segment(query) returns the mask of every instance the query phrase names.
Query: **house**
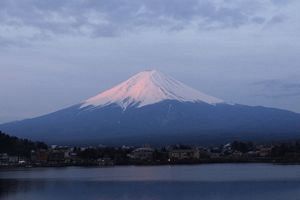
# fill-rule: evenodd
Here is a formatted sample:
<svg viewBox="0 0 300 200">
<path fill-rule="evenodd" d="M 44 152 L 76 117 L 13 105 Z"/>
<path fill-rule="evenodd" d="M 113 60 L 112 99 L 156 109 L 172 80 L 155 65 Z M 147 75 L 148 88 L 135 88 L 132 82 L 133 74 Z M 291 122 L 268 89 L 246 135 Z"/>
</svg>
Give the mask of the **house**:
<svg viewBox="0 0 300 200">
<path fill-rule="evenodd" d="M 31 161 L 35 163 L 43 164 L 47 163 L 48 159 L 48 155 L 49 155 L 48 151 L 43 149 L 39 149 L 41 150 L 33 151 L 31 153 Z"/>
<path fill-rule="evenodd" d="M 99 165 L 100 166 L 113 166 L 114 165 L 114 161 L 110 158 L 108 157 L 105 157 L 101 158 L 97 160 Z"/>
<path fill-rule="evenodd" d="M 58 150 L 53 150 L 49 153 L 48 158 L 48 162 L 53 164 L 56 163 L 56 164 L 60 163 L 64 163 L 65 161 L 65 155 L 64 151 Z"/>
<path fill-rule="evenodd" d="M 272 148 L 270 147 L 266 147 L 260 146 L 256 149 L 258 150 L 258 155 L 261 157 L 266 157 L 270 155 L 271 155 Z"/>
<path fill-rule="evenodd" d="M 153 159 L 154 150 L 152 148 L 146 147 L 142 147 L 144 148 L 138 148 L 131 152 L 132 153 L 128 156 L 131 158 L 135 160 L 148 161 L 154 160 Z"/>
<path fill-rule="evenodd" d="M 0 166 L 7 166 L 9 162 L 9 158 L 8 154 L 4 153 L 0 154 Z"/>
<path fill-rule="evenodd" d="M 8 159 L 9 163 L 12 164 L 18 164 L 19 162 L 19 157 L 17 156 L 9 156 Z"/>
<path fill-rule="evenodd" d="M 188 160 L 196 160 L 200 158 L 200 152 L 198 148 L 180 148 L 178 149 L 176 148 L 169 151 L 169 159 L 173 161 Z"/>
</svg>

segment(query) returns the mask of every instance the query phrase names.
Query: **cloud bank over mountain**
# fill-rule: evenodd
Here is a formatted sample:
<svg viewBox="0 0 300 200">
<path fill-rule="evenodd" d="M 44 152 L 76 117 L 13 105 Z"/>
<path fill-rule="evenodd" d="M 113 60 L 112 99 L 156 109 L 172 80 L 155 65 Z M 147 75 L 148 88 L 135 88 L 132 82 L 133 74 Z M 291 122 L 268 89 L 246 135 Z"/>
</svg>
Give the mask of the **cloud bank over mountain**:
<svg viewBox="0 0 300 200">
<path fill-rule="evenodd" d="M 21 1 L 13 0 L 4 0 L 0 2 L 0 37 L 3 44 L 10 42 L 13 44 L 17 43 L 16 39 L 23 43 L 26 40 L 47 39 L 59 35 L 78 35 L 90 37 L 113 37 L 128 32 L 145 31 L 145 29 L 157 29 L 165 31 L 180 31 L 186 29 L 191 28 L 201 31 L 219 29 L 234 29 L 242 27 L 255 25 L 260 28 L 289 20 L 290 10 L 286 8 L 299 4 L 295 1 L 290 1 L 268 0 L 264 1 L 254 0 L 189 0 L 185 1 L 177 0 L 166 0 L 162 1 L 154 0 L 112 0 L 108 1 L 102 0 L 97 1 L 87 0 L 72 0 L 68 1 L 48 0 L 44 1 L 32 0 Z"/>
</svg>

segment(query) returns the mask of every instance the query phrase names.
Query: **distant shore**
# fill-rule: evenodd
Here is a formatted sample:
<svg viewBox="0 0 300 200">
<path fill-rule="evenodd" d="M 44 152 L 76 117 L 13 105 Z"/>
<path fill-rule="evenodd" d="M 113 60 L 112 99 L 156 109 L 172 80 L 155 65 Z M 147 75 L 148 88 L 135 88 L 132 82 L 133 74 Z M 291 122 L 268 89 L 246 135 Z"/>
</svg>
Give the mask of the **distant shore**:
<svg viewBox="0 0 300 200">
<path fill-rule="evenodd" d="M 140 162 L 136 163 L 132 162 L 133 163 L 114 164 L 110 165 L 88 164 L 75 165 L 67 164 L 53 164 L 31 165 L 18 165 L 0 166 L 0 170 L 7 169 L 18 169 L 39 168 L 55 168 L 76 167 L 97 167 L 102 168 L 120 166 L 170 166 L 191 165 L 196 165 L 217 164 L 265 164 L 286 165 L 300 165 L 300 161 L 295 161 L 279 159 L 270 159 L 248 160 L 233 160 L 223 159 L 221 160 L 201 160 L 197 161 L 181 162 L 160 162 L 144 163 Z"/>
<path fill-rule="evenodd" d="M 188 165 L 203 164 L 226 163 L 261 163 L 284 164 L 300 164 L 300 142 L 292 142 L 268 144 L 258 144 L 253 142 L 235 141 L 226 144 L 207 147 L 194 145 L 185 145 L 179 144 L 173 145 L 169 145 L 162 147 L 151 147 L 150 145 L 136 146 L 122 146 L 116 147 L 100 145 L 96 146 L 80 147 L 50 145 L 40 142 L 34 142 L 24 139 L 15 138 L 0 132 L 0 168 L 22 168 L 45 167 L 92 166 L 106 167 L 111 166 L 120 166 L 133 165 L 137 166 L 172 165 Z"/>
</svg>

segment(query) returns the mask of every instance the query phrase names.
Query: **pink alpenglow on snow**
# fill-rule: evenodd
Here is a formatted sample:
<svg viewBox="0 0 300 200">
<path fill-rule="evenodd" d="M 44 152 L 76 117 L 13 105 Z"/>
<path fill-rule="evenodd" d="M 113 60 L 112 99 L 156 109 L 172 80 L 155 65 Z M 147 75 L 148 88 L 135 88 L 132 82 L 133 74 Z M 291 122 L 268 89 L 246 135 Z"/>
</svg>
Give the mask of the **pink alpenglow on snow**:
<svg viewBox="0 0 300 200">
<path fill-rule="evenodd" d="M 219 103 L 223 103 L 224 101 L 220 99 L 207 95 L 186 85 L 175 79 L 160 72 L 155 70 L 149 71 L 144 71 L 137 74 L 133 76 L 129 79 L 116 86 L 93 97 L 88 99 L 82 103 L 81 109 L 90 106 L 97 107 L 101 107 L 112 104 L 116 104 L 120 106 L 125 109 L 129 106 L 143 107 L 144 106 L 154 104 L 166 100 L 176 100 L 182 102 L 202 102 L 214 105 Z"/>
</svg>

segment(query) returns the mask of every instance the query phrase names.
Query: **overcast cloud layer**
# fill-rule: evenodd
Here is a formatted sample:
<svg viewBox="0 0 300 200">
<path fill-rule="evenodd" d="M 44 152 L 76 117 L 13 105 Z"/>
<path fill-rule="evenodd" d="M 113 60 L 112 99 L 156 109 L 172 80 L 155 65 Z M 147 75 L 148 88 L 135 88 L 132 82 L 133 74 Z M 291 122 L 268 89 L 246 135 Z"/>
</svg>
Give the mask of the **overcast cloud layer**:
<svg viewBox="0 0 300 200">
<path fill-rule="evenodd" d="M 236 29 L 242 26 L 249 25 L 259 25 L 264 26 L 283 22 L 287 18 L 286 13 L 279 11 L 292 2 L 288 0 L 200 0 L 108 0 L 71 0 L 67 1 L 55 0 L 1 0 L 0 5 L 1 35 L 2 41 L 9 43 L 16 43 L 16 39 L 23 41 L 24 40 L 42 39 L 59 35 L 80 35 L 94 38 L 97 37 L 114 37 L 126 32 L 135 32 L 146 31 L 152 28 L 167 31 L 179 31 L 191 27 L 203 31 L 218 29 L 227 29 L 231 28 Z"/>
<path fill-rule="evenodd" d="M 56 0 L 0 0 L 0 122 L 31 117 L 53 111 L 77 103 L 82 100 L 112 86 L 139 71 L 150 68 L 155 68 L 173 76 L 197 89 L 225 100 L 245 104 L 271 106 L 300 112 L 300 37 L 300 2 L 296 0 L 135 0 L 70 0 L 66 1 Z"/>
</svg>

